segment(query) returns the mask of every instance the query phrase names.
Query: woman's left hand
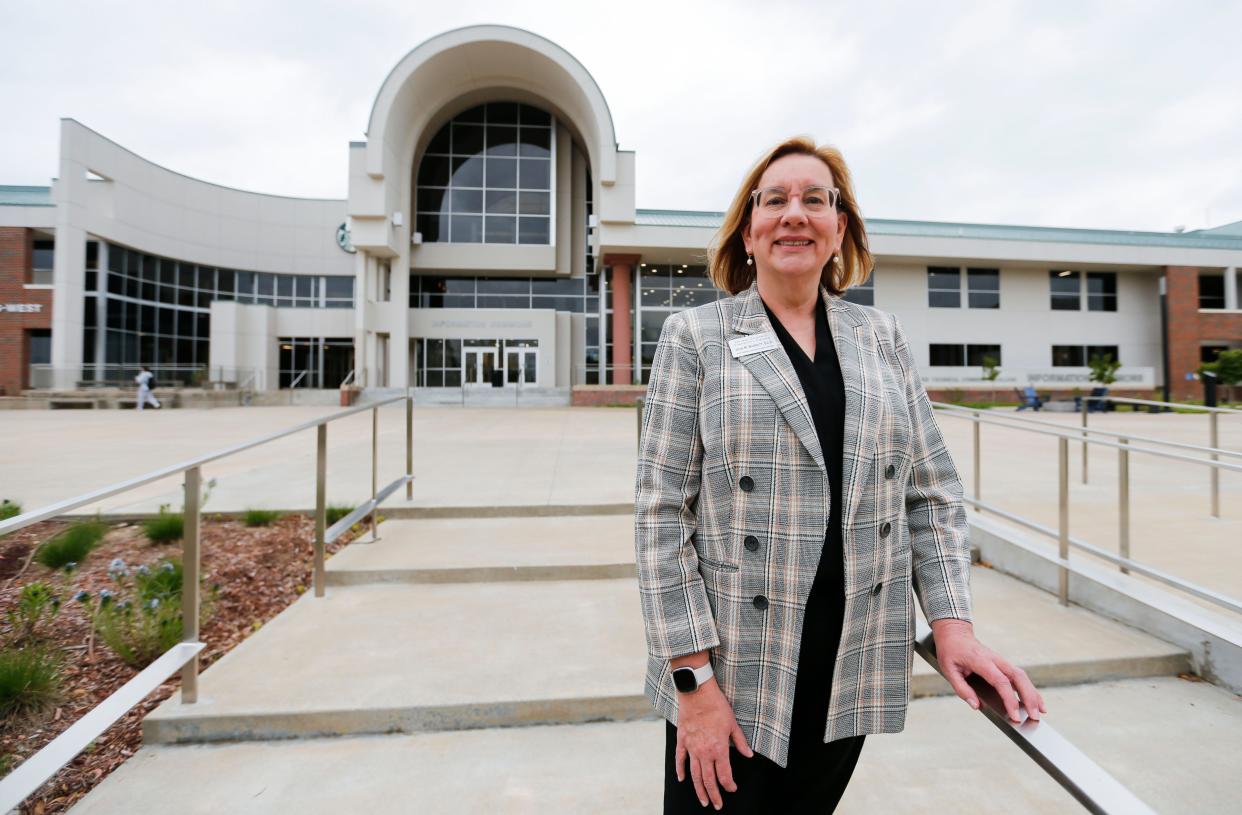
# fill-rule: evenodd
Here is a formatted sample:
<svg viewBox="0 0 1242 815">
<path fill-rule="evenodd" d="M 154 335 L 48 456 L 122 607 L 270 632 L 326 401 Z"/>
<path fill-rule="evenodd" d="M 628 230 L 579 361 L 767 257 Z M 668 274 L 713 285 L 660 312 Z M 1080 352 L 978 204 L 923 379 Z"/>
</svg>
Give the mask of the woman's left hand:
<svg viewBox="0 0 1242 815">
<path fill-rule="evenodd" d="M 942 671 L 959 697 L 978 710 L 980 702 L 977 695 L 965 679 L 973 673 L 988 682 L 1000 695 L 1009 718 L 1015 723 L 1021 723 L 1019 699 L 1031 719 L 1037 721 L 1047 711 L 1042 697 L 1031 682 L 1025 671 L 1012 665 L 975 639 L 971 622 L 954 619 L 941 619 L 931 623 L 939 663 Z"/>
</svg>

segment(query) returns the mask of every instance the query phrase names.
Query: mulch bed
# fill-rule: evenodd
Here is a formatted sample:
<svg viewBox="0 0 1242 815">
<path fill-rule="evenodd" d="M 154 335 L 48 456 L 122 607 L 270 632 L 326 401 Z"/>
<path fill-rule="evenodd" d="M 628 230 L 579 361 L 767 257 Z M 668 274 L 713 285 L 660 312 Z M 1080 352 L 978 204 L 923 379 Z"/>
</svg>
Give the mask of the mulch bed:
<svg viewBox="0 0 1242 815">
<path fill-rule="evenodd" d="M 31 756 L 136 674 L 95 637 L 93 653 L 87 654 L 89 623 L 84 607 L 70 598 L 79 590 L 118 589 L 106 571 L 113 558 L 121 558 L 131 569 L 144 564 L 152 568 L 162 559 L 181 556 L 180 543 L 150 544 L 137 523 L 116 523 L 73 575 L 71 586 L 66 587 L 64 576 L 28 560 L 33 548 L 66 526 L 60 521 L 44 521 L 0 538 L 0 620 L 4 620 L 22 586 L 40 580 L 61 587 L 65 603 L 51 625 L 44 625 L 48 643 L 62 651 L 65 661 L 60 705 L 40 721 L 26 724 L 7 722 L 0 730 L 0 754 L 12 767 Z M 199 633 L 206 646 L 200 655 L 200 666 L 206 668 L 311 588 L 314 522 L 310 515 L 296 514 L 284 516 L 266 527 L 247 527 L 239 521 L 205 515 L 201 525 L 201 552 L 204 598 L 213 584 L 220 586 L 210 616 Z M 180 688 L 179 671 L 115 724 L 21 805 L 22 815 L 62 813 L 140 748 L 142 741 L 140 723 L 145 716 Z M 349 542 L 363 526 L 356 526 L 327 548 L 330 554 Z M 12 638 L 6 621 L 0 624 L 5 644 Z"/>
</svg>

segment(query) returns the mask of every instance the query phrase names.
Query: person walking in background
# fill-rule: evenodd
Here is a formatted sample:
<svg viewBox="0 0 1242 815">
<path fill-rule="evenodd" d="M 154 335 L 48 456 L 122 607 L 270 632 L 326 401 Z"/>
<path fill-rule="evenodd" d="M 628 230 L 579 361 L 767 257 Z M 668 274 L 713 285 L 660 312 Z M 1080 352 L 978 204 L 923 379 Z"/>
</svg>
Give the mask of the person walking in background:
<svg viewBox="0 0 1242 815">
<path fill-rule="evenodd" d="M 146 366 L 142 366 L 140 373 L 135 376 L 135 381 L 138 385 L 137 406 L 137 410 L 142 411 L 146 403 L 150 402 L 156 409 L 161 408 L 161 403 L 154 397 L 152 390 L 155 384 L 154 376 Z"/>
</svg>

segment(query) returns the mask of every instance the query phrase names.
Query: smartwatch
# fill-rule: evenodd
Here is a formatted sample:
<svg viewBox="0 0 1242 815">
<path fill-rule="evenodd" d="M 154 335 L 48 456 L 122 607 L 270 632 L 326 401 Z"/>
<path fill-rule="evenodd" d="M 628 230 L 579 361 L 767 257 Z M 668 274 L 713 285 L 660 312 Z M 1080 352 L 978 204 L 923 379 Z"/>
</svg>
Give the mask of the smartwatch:
<svg viewBox="0 0 1242 815">
<path fill-rule="evenodd" d="M 672 677 L 676 690 L 681 693 L 689 693 L 693 692 L 714 675 L 710 659 L 706 664 L 697 668 L 683 666 L 672 671 Z"/>
</svg>

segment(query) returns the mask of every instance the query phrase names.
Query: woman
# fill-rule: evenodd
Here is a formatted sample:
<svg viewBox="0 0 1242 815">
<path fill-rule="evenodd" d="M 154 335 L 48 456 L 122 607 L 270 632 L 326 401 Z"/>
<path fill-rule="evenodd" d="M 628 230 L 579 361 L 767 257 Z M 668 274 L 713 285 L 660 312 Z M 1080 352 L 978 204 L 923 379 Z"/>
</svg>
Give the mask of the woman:
<svg viewBox="0 0 1242 815">
<path fill-rule="evenodd" d="M 797 137 L 774 147 L 746 174 L 709 255 L 712 281 L 734 297 L 669 316 L 654 359 L 641 437 L 636 496 L 636 554 L 649 654 L 646 693 L 667 721 L 665 812 L 693 812 L 708 804 L 734 812 L 833 811 L 853 771 L 865 735 L 901 731 L 908 699 L 914 625 L 911 582 L 933 630 L 938 654 L 958 695 L 976 709 L 979 700 L 964 679 L 977 673 L 1000 691 L 1011 720 L 1020 721 L 1019 698 L 1033 720 L 1045 707 L 1026 675 L 978 643 L 972 632 L 968 535 L 960 483 L 896 316 L 840 299 L 846 289 L 865 280 L 873 264 L 846 164 L 837 150 Z"/>
</svg>

